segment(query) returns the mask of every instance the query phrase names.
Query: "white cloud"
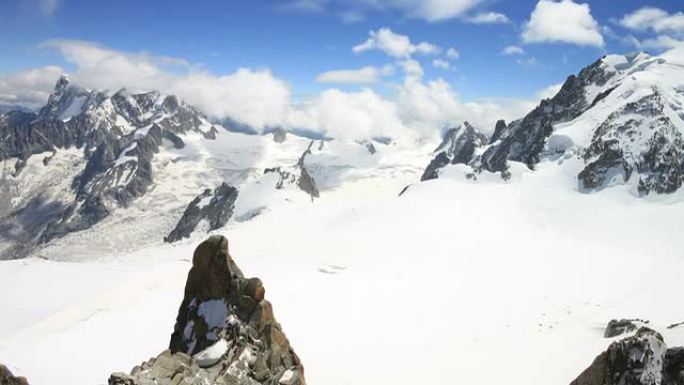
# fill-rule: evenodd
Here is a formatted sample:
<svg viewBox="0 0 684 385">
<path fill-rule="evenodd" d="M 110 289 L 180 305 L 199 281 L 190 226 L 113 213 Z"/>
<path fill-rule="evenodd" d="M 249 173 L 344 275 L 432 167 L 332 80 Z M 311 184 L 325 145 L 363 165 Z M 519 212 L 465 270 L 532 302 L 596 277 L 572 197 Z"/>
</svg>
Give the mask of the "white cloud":
<svg viewBox="0 0 684 385">
<path fill-rule="evenodd" d="M 445 69 L 445 70 L 450 68 L 450 64 L 448 61 L 440 59 L 434 59 L 432 63 L 435 68 Z"/>
<path fill-rule="evenodd" d="M 524 49 L 518 46 L 513 45 L 509 45 L 502 50 L 502 53 L 506 55 L 521 55 L 525 53 Z"/>
<path fill-rule="evenodd" d="M 386 0 L 384 3 L 404 10 L 408 16 L 422 19 L 433 22 L 445 20 L 460 16 L 480 3 L 480 0 Z"/>
<path fill-rule="evenodd" d="M 501 13 L 493 12 L 483 12 L 471 17 L 465 19 L 465 21 L 470 23 L 477 24 L 502 24 L 509 23 L 510 21 L 507 16 Z"/>
<path fill-rule="evenodd" d="M 446 57 L 450 59 L 458 59 L 460 56 L 460 52 L 456 49 L 452 47 L 453 48 L 449 48 L 446 52 Z"/>
<path fill-rule="evenodd" d="M 537 96 L 538 94 L 539 99 L 546 99 L 554 97 L 560 90 L 562 86 L 561 82 L 560 84 L 554 84 L 546 87 L 539 91 L 538 90 Z"/>
<path fill-rule="evenodd" d="M 278 124 L 285 119 L 290 101 L 290 91 L 288 86 L 266 69 L 254 70 L 242 68 L 231 74 L 215 75 L 194 67 L 185 60 L 160 56 L 155 56 L 145 52 L 132 53 L 115 50 L 90 42 L 67 40 L 55 40 L 44 43 L 42 47 L 55 49 L 69 62 L 75 65 L 76 69 L 72 76 L 76 82 L 88 88 L 115 91 L 121 88 L 127 88 L 133 91 L 158 90 L 165 93 L 175 94 L 199 108 L 208 115 L 219 118 L 229 117 L 259 129 Z M 54 86 L 54 82 L 43 91 L 48 92 Z"/>
<path fill-rule="evenodd" d="M 370 89 L 365 89 L 359 92 L 345 92 L 334 89 L 324 91 L 310 103 L 294 108 L 290 116 L 289 125 L 296 127 L 312 129 L 321 132 L 330 137 L 357 139 L 367 139 L 374 136 L 403 137 L 411 137 L 417 133 L 411 130 L 400 120 L 396 104 L 380 96 Z"/>
<path fill-rule="evenodd" d="M 407 59 L 396 63 L 403 69 L 406 78 L 414 78 L 419 79 L 423 77 L 424 73 L 423 69 L 419 62 L 415 60 L 411 59 Z"/>
<path fill-rule="evenodd" d="M 653 7 L 644 7 L 626 15 L 620 20 L 620 24 L 625 27 L 630 29 L 642 31 L 649 30 L 659 33 L 667 32 L 684 33 L 684 13 L 682 12 L 671 14 L 661 9 Z"/>
<path fill-rule="evenodd" d="M 432 54 L 437 53 L 441 50 L 436 46 L 427 42 L 422 42 L 417 44 L 413 44 L 408 36 L 394 33 L 390 28 L 382 28 L 378 30 L 369 32 L 369 38 L 364 42 L 353 47 L 352 52 L 359 53 L 370 50 L 379 50 L 390 56 L 397 58 L 409 58 L 413 53 L 428 54 Z"/>
<path fill-rule="evenodd" d="M 324 83 L 353 84 L 370 84 L 378 82 L 381 76 L 387 76 L 392 74 L 394 67 L 390 64 L 379 69 L 372 66 L 368 66 L 358 69 L 335 70 L 329 71 L 319 74 L 316 78 L 317 82 Z"/>
<path fill-rule="evenodd" d="M 156 56 L 146 53 L 132 53 L 119 51 L 88 42 L 63 40 L 50 42 L 44 45 L 57 50 L 76 67 L 72 74 L 74 81 L 90 88 L 116 90 L 121 86 L 133 90 L 157 89 L 164 93 L 175 94 L 209 115 L 218 118 L 229 117 L 258 129 L 273 126 L 310 129 L 334 137 L 352 139 L 366 139 L 372 136 L 386 136 L 401 138 L 438 135 L 442 126 L 450 122 L 467 120 L 489 132 L 498 118 L 510 119 L 522 116 L 532 107 L 530 101 L 510 99 L 462 102 L 448 83 L 442 79 L 426 82 L 422 80 L 423 70 L 420 63 L 410 58 L 401 59 L 396 63 L 404 72 L 404 78 L 391 95 L 381 96 L 369 88 L 355 93 L 331 88 L 300 103 L 294 103 L 288 85 L 268 70 L 241 69 L 229 74 L 216 75 L 198 69 L 183 60 Z M 44 67 L 20 72 L 0 79 L 0 102 L 36 107 L 43 105 L 62 70 L 58 67 Z M 390 66 L 377 69 L 381 75 L 390 70 Z"/>
<path fill-rule="evenodd" d="M 578 4 L 571 0 L 562 0 L 558 2 L 551 0 L 540 0 L 531 14 L 529 20 L 525 23 L 522 35 L 523 42 L 530 43 L 560 42 L 588 46 L 604 47 L 604 40 L 599 25 L 592 15 L 589 4 Z"/>
<path fill-rule="evenodd" d="M 420 19 L 433 22 L 446 20 L 461 16 L 479 4 L 482 0 L 291 0 L 286 3 L 285 8 L 303 11 L 319 12 L 326 10 L 333 12 L 341 12 L 343 19 L 345 14 L 356 14 L 354 21 L 361 19 L 369 12 L 398 12 L 404 17 Z"/>
<path fill-rule="evenodd" d="M 26 70 L 14 73 L 4 77 L 0 77 L 0 105 L 16 105 L 26 107 L 32 109 L 37 109 L 43 106 L 47 101 L 49 95 L 60 76 L 63 72 L 62 68 L 55 66 L 46 66 L 38 68 Z"/>
</svg>

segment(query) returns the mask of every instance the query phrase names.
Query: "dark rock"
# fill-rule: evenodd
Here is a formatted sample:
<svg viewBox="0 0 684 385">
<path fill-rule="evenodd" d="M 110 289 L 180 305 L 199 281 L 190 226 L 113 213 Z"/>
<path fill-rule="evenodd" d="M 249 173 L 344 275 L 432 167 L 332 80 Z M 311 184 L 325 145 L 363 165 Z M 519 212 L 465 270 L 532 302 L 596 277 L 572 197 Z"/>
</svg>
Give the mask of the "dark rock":
<svg viewBox="0 0 684 385">
<path fill-rule="evenodd" d="M 665 355 L 663 371 L 663 384 L 668 385 L 684 385 L 684 348 L 680 347 L 677 347 L 668 349 Z"/>
<path fill-rule="evenodd" d="M 188 237 L 194 232 L 201 221 L 205 221 L 209 227 L 205 231 L 215 230 L 224 226 L 232 216 L 234 211 L 234 204 L 238 194 L 238 190 L 224 182 L 220 186 L 213 190 L 207 189 L 190 202 L 178 223 L 175 227 L 164 240 L 166 242 L 174 242 Z"/>
<path fill-rule="evenodd" d="M 375 147 L 372 142 L 368 142 L 366 145 L 367 150 L 368 150 L 371 155 L 375 154 L 377 151 Z"/>
<path fill-rule="evenodd" d="M 0 385 L 28 385 L 27 379 L 23 377 L 15 377 L 9 369 L 5 365 L 0 364 Z"/>
<path fill-rule="evenodd" d="M 275 384 L 305 385 L 304 369 L 274 317 L 272 306 L 265 299 L 265 290 L 261 281 L 256 278 L 246 279 L 228 252 L 228 241 L 222 236 L 212 236 L 196 248 L 193 258 L 193 265 L 188 275 L 183 301 L 180 306 L 169 348 L 158 356 L 133 369 L 129 376 L 118 372 L 109 378 L 109 385 L 142 385 L 150 383 L 178 383 L 198 385 L 210 384 L 235 385 Z M 220 346 L 217 353 L 210 357 L 206 353 L 208 348 L 216 349 Z"/>
<path fill-rule="evenodd" d="M 493 172 L 498 172 L 507 169 L 506 161 L 510 160 L 522 162 L 532 169 L 540 160 L 547 139 L 552 133 L 554 124 L 571 120 L 577 117 L 592 106 L 586 99 L 585 94 L 587 87 L 594 85 L 602 86 L 616 74 L 606 70 L 601 59 L 581 71 L 577 76 L 573 75 L 567 78 L 561 89 L 553 98 L 544 100 L 532 111 L 523 118 L 510 123 L 504 130 L 499 124 L 499 133 L 495 129 L 496 142 L 481 157 L 480 165 L 483 169 Z"/>
<path fill-rule="evenodd" d="M 610 338 L 631 332 L 635 330 L 639 327 L 649 322 L 645 321 L 636 319 L 622 319 L 620 320 L 611 320 L 608 324 L 604 333 L 604 338 Z"/>
<path fill-rule="evenodd" d="M 498 120 L 496 123 L 494 132 L 489 141 L 489 145 L 497 141 L 501 136 L 503 132 L 506 128 L 507 126 L 505 120 Z"/>
<path fill-rule="evenodd" d="M 650 329 L 643 327 L 634 336 L 612 343 L 606 352 L 601 353 L 588 368 L 573 381 L 570 385 L 660 385 L 663 374 L 665 355 L 667 348 L 661 335 Z"/>
<path fill-rule="evenodd" d="M 421 177 L 422 181 L 438 178 L 438 170 L 449 164 L 466 164 L 470 163 L 474 156 L 476 149 L 486 144 L 488 141 L 486 136 L 482 134 L 467 122 L 465 122 L 458 127 L 447 130 L 440 145 L 434 151 L 437 155 L 430 163 Z"/>
<path fill-rule="evenodd" d="M 311 154 L 311 148 L 315 142 L 312 140 L 307 148 L 301 156 L 298 161 L 297 166 L 300 171 L 300 175 L 298 179 L 297 184 L 300 189 L 305 192 L 310 196 L 312 201 L 320 196 L 318 188 L 314 179 L 310 174 L 305 164 L 305 159 L 307 155 Z"/>
<path fill-rule="evenodd" d="M 286 141 L 287 136 L 287 132 L 282 128 L 278 127 L 279 128 L 275 128 L 272 132 L 273 138 L 276 143 L 282 143 Z"/>
</svg>

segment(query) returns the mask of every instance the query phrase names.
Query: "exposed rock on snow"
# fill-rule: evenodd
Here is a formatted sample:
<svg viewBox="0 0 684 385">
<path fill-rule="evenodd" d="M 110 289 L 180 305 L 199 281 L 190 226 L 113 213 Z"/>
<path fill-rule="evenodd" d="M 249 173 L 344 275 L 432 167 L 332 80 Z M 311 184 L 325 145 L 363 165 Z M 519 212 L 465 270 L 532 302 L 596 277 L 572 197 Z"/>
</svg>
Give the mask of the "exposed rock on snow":
<svg viewBox="0 0 684 385">
<path fill-rule="evenodd" d="M 164 240 L 166 242 L 174 242 L 189 237 L 195 230 L 210 231 L 223 227 L 229 220 L 234 212 L 235 204 L 238 194 L 238 190 L 224 182 L 220 186 L 213 190 L 207 189 L 190 203 L 175 227 Z M 206 223 L 206 228 L 198 229 L 200 223 Z"/>
<path fill-rule="evenodd" d="M 5 365 L 0 364 L 0 385 L 28 385 L 28 381 L 23 377 L 15 377 L 9 369 Z"/>
<path fill-rule="evenodd" d="M 570 384 L 573 385 L 682 385 L 684 378 L 684 351 L 681 347 L 668 349 L 661 335 L 647 327 L 641 327 L 634 335 L 612 343 L 606 351 L 600 354 L 588 368 Z"/>
<path fill-rule="evenodd" d="M 258 278 L 245 278 L 228 253 L 228 240 L 220 236 L 212 236 L 197 247 L 193 257 L 193 266 L 188 274 L 184 298 L 180 306 L 169 350 L 133 369 L 130 375 L 115 373 L 109 379 L 109 385 L 141 385 L 151 383 L 218 384 L 231 385 L 280 384 L 305 385 L 303 367 L 275 319 L 270 303 L 264 299 L 265 289 Z"/>
<path fill-rule="evenodd" d="M 295 167 L 280 167 L 266 168 L 263 174 L 276 173 L 279 179 L 276 184 L 276 189 L 282 189 L 289 185 L 295 185 L 311 197 L 312 201 L 320 196 L 320 194 L 314 178 L 309 172 L 305 163 L 305 159 L 307 155 L 311 154 L 311 149 L 314 143 L 313 139 L 299 158 Z"/>
<path fill-rule="evenodd" d="M 622 319 L 620 320 L 611 320 L 608 324 L 604 333 L 604 338 L 611 338 L 637 330 L 639 328 L 649 323 L 646 321 L 635 319 Z"/>
<path fill-rule="evenodd" d="M 464 122 L 463 124 L 455 128 L 449 129 L 444 135 L 442 142 L 435 150 L 436 156 L 427 167 L 420 180 L 423 181 L 437 178 L 439 170 L 449 164 L 469 164 L 474 157 L 476 149 L 488 143 L 487 137 L 472 126 L 468 122 Z"/>
<path fill-rule="evenodd" d="M 297 166 L 300 171 L 300 175 L 297 184 L 299 188 L 311 196 L 312 201 L 320 196 L 318 188 L 314 179 L 308 171 L 305 163 L 305 159 L 307 155 L 311 154 L 311 148 L 314 143 L 313 139 L 309 144 L 308 148 L 301 156 L 298 161 Z"/>
<path fill-rule="evenodd" d="M 287 130 L 286 132 L 283 128 L 277 127 L 279 128 L 275 128 L 272 132 L 273 138 L 276 143 L 283 143 L 286 141 L 287 137 Z"/>
</svg>

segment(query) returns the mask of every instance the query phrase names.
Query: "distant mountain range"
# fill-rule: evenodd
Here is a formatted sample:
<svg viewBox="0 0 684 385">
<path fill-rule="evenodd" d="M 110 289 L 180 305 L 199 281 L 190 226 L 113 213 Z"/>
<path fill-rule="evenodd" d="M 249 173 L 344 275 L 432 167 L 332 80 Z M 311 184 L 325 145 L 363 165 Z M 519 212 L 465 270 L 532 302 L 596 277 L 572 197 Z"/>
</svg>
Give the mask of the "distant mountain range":
<svg viewBox="0 0 684 385">
<path fill-rule="evenodd" d="M 173 241 L 189 236 L 193 232 L 214 230 L 229 222 L 249 220 L 268 208 L 273 200 L 294 199 L 313 200 L 328 186 L 353 178 L 353 170 L 361 168 L 381 173 L 394 167 L 381 166 L 383 152 L 397 151 L 394 141 L 381 137 L 360 142 L 332 145 L 343 142 L 274 127 L 262 136 L 235 122 L 213 123 L 197 109 L 172 96 L 157 92 L 131 93 L 123 89 L 113 93 L 83 89 L 63 75 L 41 111 L 13 110 L 0 114 L 0 159 L 3 168 L 0 191 L 6 199 L 0 206 L 0 259 L 18 258 L 70 235 L 91 229 L 105 220 L 120 224 L 146 219 L 150 234 L 138 236 Z M 452 165 L 464 166 L 469 177 L 475 180 L 480 173 L 498 173 L 508 179 L 514 161 L 534 170 L 542 162 L 553 161 L 576 176 L 578 192 L 590 192 L 616 185 L 626 185 L 637 195 L 672 193 L 681 187 L 684 177 L 684 67 L 665 58 L 639 54 L 606 56 L 568 78 L 558 93 L 521 118 L 508 124 L 499 120 L 490 138 L 466 122 L 447 131 L 422 176 L 423 181 L 438 178 Z M 295 194 L 304 198 L 286 198 L 272 194 Z"/>
</svg>

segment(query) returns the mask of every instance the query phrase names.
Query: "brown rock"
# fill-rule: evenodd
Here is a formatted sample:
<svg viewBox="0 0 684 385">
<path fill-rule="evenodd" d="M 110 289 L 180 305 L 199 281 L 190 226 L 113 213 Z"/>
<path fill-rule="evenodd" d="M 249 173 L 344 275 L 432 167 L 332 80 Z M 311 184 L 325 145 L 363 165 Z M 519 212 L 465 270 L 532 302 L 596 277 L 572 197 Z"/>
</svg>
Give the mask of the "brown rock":
<svg viewBox="0 0 684 385">
<path fill-rule="evenodd" d="M 0 364 L 0 385 L 28 385 L 27 379 L 23 377 L 15 377 L 9 369 L 5 365 Z"/>
</svg>

